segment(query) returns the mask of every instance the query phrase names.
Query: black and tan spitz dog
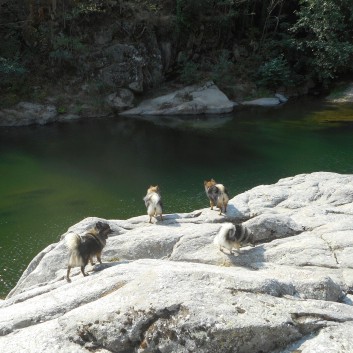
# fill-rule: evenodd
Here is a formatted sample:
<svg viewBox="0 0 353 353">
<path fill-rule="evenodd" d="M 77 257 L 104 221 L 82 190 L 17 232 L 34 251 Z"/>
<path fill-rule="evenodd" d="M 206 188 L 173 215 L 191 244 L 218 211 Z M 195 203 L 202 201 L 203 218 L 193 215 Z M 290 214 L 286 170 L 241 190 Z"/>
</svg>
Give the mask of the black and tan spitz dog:
<svg viewBox="0 0 353 353">
<path fill-rule="evenodd" d="M 229 194 L 227 190 L 223 184 L 215 183 L 217 182 L 213 179 L 212 179 L 208 181 L 204 181 L 204 186 L 207 197 L 209 198 L 211 210 L 213 210 L 214 205 L 220 209 L 219 215 L 221 215 L 223 211 L 225 214 L 227 210 L 227 205 L 229 201 Z"/>
<path fill-rule="evenodd" d="M 102 251 L 106 244 L 106 240 L 108 236 L 112 231 L 109 225 L 100 221 L 96 223 L 95 227 L 83 235 L 81 236 L 75 233 L 71 233 L 66 236 L 66 243 L 68 248 L 70 252 L 70 256 L 68 264 L 67 274 L 66 278 L 68 282 L 72 282 L 69 276 L 71 268 L 74 267 L 80 266 L 83 277 L 88 275 L 84 270 L 89 261 L 93 264 L 92 260 L 93 256 L 96 256 L 99 263 L 102 263 L 101 259 L 101 255 Z"/>
</svg>

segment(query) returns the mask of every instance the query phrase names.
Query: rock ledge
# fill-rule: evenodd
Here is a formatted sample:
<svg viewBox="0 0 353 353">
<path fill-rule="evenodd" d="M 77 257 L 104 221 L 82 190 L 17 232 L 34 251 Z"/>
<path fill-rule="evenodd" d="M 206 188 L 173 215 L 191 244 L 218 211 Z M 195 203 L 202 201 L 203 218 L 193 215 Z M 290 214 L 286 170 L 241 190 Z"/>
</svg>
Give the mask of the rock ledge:
<svg viewBox="0 0 353 353">
<path fill-rule="evenodd" d="M 134 352 L 227 352 L 320 353 L 329 349 L 330 353 L 347 353 L 353 350 L 353 176 L 319 172 L 282 179 L 272 185 L 260 185 L 231 199 L 225 217 L 207 208 L 189 213 L 165 215 L 165 220 L 149 224 L 147 215 L 124 220 L 108 220 L 113 232 L 103 253 L 103 264 L 88 268 L 90 276 L 84 278 L 77 269 L 72 272 L 72 283 L 67 283 L 64 279 L 68 254 L 64 243 L 65 233 L 60 241 L 47 247 L 32 262 L 6 300 L 0 302 L 0 351 L 7 352 Z M 223 222 L 243 223 L 253 231 L 256 247 L 242 247 L 241 252 L 230 255 L 220 252 L 212 242 Z M 90 217 L 71 227 L 68 231 L 83 232 L 99 219 Z"/>
</svg>

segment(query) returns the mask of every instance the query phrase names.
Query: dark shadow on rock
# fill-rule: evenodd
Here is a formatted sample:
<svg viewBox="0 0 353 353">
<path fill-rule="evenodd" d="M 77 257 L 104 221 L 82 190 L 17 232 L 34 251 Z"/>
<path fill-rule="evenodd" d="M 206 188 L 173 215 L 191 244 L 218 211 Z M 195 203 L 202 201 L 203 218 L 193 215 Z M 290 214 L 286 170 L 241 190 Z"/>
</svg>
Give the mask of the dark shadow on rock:
<svg viewBox="0 0 353 353">
<path fill-rule="evenodd" d="M 163 221 L 159 220 L 161 219 L 157 219 L 157 221 L 153 224 L 160 225 L 171 226 L 175 226 L 180 227 L 180 224 L 175 220 L 182 219 L 182 218 L 180 215 L 176 214 L 166 214 L 168 215 L 163 215 Z"/>
<path fill-rule="evenodd" d="M 156 222 L 153 224 L 160 225 L 164 225 L 169 226 L 180 227 L 181 226 L 179 221 L 182 220 L 187 220 L 194 219 L 196 220 L 202 213 L 202 211 L 198 212 L 184 215 L 176 214 L 169 214 L 163 215 L 163 221 L 162 221 L 158 218 Z"/>
<path fill-rule="evenodd" d="M 240 252 L 234 252 L 233 254 L 229 254 L 225 253 L 227 256 L 230 263 L 234 266 L 244 267 L 251 270 L 257 270 L 263 267 L 263 265 L 266 261 L 264 256 L 265 250 L 262 244 L 254 247 L 245 247 L 241 248 Z"/>
<path fill-rule="evenodd" d="M 353 306 L 353 300 L 348 297 L 347 298 L 347 294 L 343 299 L 342 301 L 343 303 L 348 305 Z"/>
<path fill-rule="evenodd" d="M 238 210 L 233 204 L 228 204 L 227 208 L 227 212 L 224 214 L 223 214 L 225 217 L 225 221 L 227 221 L 235 223 L 241 223 L 246 221 L 250 219 L 251 217 L 246 215 Z"/>
<path fill-rule="evenodd" d="M 98 272 L 111 267 L 115 266 L 129 263 L 131 261 L 123 260 L 122 261 L 118 261 L 104 262 L 101 264 L 95 264 L 91 270 L 93 272 Z"/>
</svg>

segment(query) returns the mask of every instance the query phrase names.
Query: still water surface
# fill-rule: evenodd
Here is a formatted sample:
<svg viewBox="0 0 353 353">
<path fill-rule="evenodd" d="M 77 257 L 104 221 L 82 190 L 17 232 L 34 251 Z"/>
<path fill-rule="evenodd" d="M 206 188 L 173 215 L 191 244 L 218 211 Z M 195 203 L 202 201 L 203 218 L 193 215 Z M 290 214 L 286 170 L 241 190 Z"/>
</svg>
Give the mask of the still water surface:
<svg viewBox="0 0 353 353">
<path fill-rule="evenodd" d="M 124 219 L 146 213 L 142 199 L 149 184 L 160 184 L 165 206 L 165 213 L 186 212 L 209 206 L 203 188 L 203 180 L 212 177 L 226 185 L 233 196 L 257 185 L 275 183 L 279 178 L 317 171 L 331 171 L 341 173 L 353 173 L 353 105 L 328 105 L 319 101 L 291 102 L 277 109 L 254 109 L 208 119 L 194 117 L 187 121 L 160 119 L 156 123 L 123 118 L 92 120 L 38 127 L 0 128 L 0 297 L 4 297 L 15 284 L 33 257 L 49 244 L 58 241 L 59 237 L 68 227 L 89 216 L 96 216 L 108 219 Z"/>
</svg>

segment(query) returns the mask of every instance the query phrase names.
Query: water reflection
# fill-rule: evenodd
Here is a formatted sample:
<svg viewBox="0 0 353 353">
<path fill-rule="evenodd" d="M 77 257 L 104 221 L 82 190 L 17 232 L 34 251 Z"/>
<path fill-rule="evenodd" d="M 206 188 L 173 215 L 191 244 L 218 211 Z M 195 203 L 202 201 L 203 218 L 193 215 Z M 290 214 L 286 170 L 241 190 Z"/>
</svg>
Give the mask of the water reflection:
<svg viewBox="0 0 353 353">
<path fill-rule="evenodd" d="M 134 119 L 147 121 L 159 126 L 172 128 L 187 129 L 195 129 L 199 130 L 208 129 L 216 129 L 221 127 L 233 119 L 233 114 L 224 114 L 222 115 L 205 115 L 197 116 L 193 115 L 173 116 L 131 116 L 130 119 Z"/>
</svg>

